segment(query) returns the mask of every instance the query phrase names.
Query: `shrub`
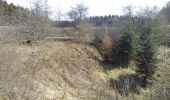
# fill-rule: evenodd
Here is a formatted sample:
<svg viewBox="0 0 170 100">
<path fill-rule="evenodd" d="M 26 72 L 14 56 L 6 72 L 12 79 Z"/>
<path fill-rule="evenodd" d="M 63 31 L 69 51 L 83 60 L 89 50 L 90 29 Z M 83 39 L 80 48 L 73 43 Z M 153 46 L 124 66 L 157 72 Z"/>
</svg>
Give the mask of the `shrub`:
<svg viewBox="0 0 170 100">
<path fill-rule="evenodd" d="M 102 37 L 100 36 L 96 36 L 96 38 L 94 42 L 98 50 L 103 57 L 104 59 L 104 61 L 109 62 L 113 61 L 112 60 L 111 55 L 112 54 L 113 42 L 111 37 L 108 33 L 107 29 L 105 29 L 105 33 Z"/>
<path fill-rule="evenodd" d="M 112 52 L 112 40 L 110 36 L 106 34 L 105 34 L 102 40 L 102 43 L 100 49 L 101 47 L 101 52 L 103 53 L 105 61 L 106 60 L 107 61 L 111 61 L 111 56 L 110 56 Z"/>
<path fill-rule="evenodd" d="M 140 87 L 140 82 L 139 78 L 135 75 L 131 74 L 132 75 L 125 74 L 127 75 L 120 75 L 117 80 L 111 79 L 110 80 L 110 84 L 116 91 L 117 92 L 122 95 L 127 96 L 132 92 L 133 93 L 139 93 Z"/>
</svg>

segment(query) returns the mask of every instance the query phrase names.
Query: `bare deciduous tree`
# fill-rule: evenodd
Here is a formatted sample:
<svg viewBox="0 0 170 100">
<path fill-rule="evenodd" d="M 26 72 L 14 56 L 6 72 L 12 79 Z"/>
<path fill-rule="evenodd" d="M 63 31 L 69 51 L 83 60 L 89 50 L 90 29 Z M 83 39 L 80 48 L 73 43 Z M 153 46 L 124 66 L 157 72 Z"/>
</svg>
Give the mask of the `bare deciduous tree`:
<svg viewBox="0 0 170 100">
<path fill-rule="evenodd" d="M 155 7 L 150 7 L 140 8 L 140 9 L 137 13 L 138 18 L 139 17 L 148 18 L 155 18 L 158 14 L 158 7 L 154 6 Z"/>
<path fill-rule="evenodd" d="M 58 8 L 58 10 L 56 12 L 56 16 L 55 17 L 58 22 L 60 22 L 62 20 L 63 14 L 60 8 Z"/>
<path fill-rule="evenodd" d="M 74 26 L 77 28 L 76 26 L 82 22 L 83 22 L 83 20 L 87 17 L 88 11 L 88 7 L 86 6 L 82 3 L 78 4 L 76 4 L 75 7 L 71 7 L 71 9 L 68 13 L 69 18 L 74 22 Z"/>
<path fill-rule="evenodd" d="M 131 5 L 129 5 L 123 8 L 124 15 L 132 17 L 134 14 L 134 7 Z"/>
<path fill-rule="evenodd" d="M 88 7 L 86 6 L 82 3 L 78 4 L 77 3 L 75 7 L 71 7 L 71 9 L 69 13 L 68 14 L 69 18 L 74 21 L 77 20 L 83 20 L 87 17 L 88 11 Z"/>
<path fill-rule="evenodd" d="M 46 35 L 49 24 L 48 25 L 49 20 L 48 13 L 49 15 L 48 3 L 47 5 L 47 0 L 46 0 L 43 2 L 40 0 L 35 0 L 37 1 L 33 2 L 33 7 L 32 5 L 31 10 L 27 16 L 28 16 L 25 20 L 24 25 L 25 26 L 21 25 L 22 26 L 21 31 L 22 39 L 23 37 L 26 41 L 27 42 L 35 41 L 36 40 L 43 39 L 45 36 Z"/>
</svg>

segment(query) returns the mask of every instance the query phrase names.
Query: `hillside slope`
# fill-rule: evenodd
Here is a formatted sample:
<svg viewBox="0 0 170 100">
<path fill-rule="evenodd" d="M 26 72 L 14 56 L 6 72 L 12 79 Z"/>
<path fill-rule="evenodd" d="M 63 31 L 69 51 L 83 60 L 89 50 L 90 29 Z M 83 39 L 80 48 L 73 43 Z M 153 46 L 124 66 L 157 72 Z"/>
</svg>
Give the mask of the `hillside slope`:
<svg viewBox="0 0 170 100">
<path fill-rule="evenodd" d="M 105 84 L 104 78 L 104 74 L 101 70 L 101 66 L 98 61 L 101 58 L 96 49 L 90 46 L 85 45 L 81 44 L 65 43 L 60 42 L 54 43 L 51 42 L 47 43 L 36 43 L 31 46 L 27 45 L 15 44 L 5 44 L 1 45 L 0 56 L 1 57 L 0 64 L 0 94 L 1 98 L 20 100 L 25 99 L 33 100 L 52 99 L 64 99 L 68 100 L 72 99 L 76 100 L 76 98 L 87 97 L 88 94 L 93 95 L 93 94 L 101 91 Z"/>
<path fill-rule="evenodd" d="M 105 65 L 101 63 L 102 59 L 100 55 L 97 50 L 93 47 L 88 45 L 75 43 L 61 42 L 45 42 L 33 43 L 33 45 L 20 44 L 14 43 L 8 43 L 0 42 L 0 100 L 63 100 L 116 100 L 117 98 L 122 99 L 125 97 L 120 95 L 115 91 L 115 89 L 110 87 L 110 79 L 119 80 L 120 76 L 124 75 L 127 76 L 135 73 L 133 69 L 133 65 L 129 65 L 132 67 L 125 69 L 119 68 L 115 68 L 111 65 Z M 158 65 L 158 69 L 155 75 L 155 79 L 157 80 L 150 88 L 146 89 L 142 89 L 140 94 L 133 94 L 126 99 L 130 99 L 149 100 L 151 99 L 156 100 L 161 98 L 165 100 L 169 97 L 169 61 L 169 57 L 170 49 L 165 47 L 160 47 L 158 55 L 159 62 Z"/>
</svg>

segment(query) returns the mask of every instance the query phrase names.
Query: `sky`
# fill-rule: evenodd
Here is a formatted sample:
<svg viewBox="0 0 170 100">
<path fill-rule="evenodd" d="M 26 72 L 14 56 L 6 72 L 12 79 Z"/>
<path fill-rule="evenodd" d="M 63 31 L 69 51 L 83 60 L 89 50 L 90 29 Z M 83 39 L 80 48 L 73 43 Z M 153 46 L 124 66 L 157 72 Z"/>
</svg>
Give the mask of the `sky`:
<svg viewBox="0 0 170 100">
<path fill-rule="evenodd" d="M 55 13 L 53 12 L 57 12 L 59 8 L 63 14 L 69 11 L 70 7 L 74 6 L 74 5 L 82 2 L 87 6 L 89 7 L 89 16 L 95 16 L 110 15 L 108 14 L 115 15 L 122 15 L 123 13 L 122 8 L 129 5 L 135 6 L 136 8 L 149 6 L 150 7 L 157 6 L 161 8 L 161 7 L 165 6 L 166 2 L 170 1 L 170 0 L 48 0 L 48 3 L 50 7 L 51 13 L 52 11 L 54 15 Z M 11 3 L 11 2 L 17 5 L 23 6 L 24 7 L 28 7 L 29 9 L 31 2 L 30 4 L 30 0 L 5 0 L 9 3 Z"/>
</svg>

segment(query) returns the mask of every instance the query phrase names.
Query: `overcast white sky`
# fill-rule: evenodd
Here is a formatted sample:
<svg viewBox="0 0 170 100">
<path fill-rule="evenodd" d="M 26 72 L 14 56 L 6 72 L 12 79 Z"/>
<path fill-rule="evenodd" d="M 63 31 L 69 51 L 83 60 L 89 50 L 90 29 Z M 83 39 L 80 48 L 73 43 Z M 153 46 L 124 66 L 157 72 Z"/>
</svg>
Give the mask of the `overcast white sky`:
<svg viewBox="0 0 170 100">
<path fill-rule="evenodd" d="M 63 13 L 67 12 L 71 6 L 73 6 L 78 3 L 82 2 L 89 7 L 89 14 L 90 16 L 97 15 L 107 15 L 111 14 L 120 15 L 122 14 L 122 8 L 128 5 L 132 5 L 136 7 L 154 6 L 163 7 L 166 3 L 166 2 L 170 1 L 170 0 L 47 0 L 49 1 L 49 5 L 51 9 L 52 12 L 54 12 L 58 9 L 62 10 Z M 30 0 L 5 0 L 10 3 L 13 2 L 15 4 L 17 4 L 26 7 L 30 7 Z"/>
</svg>

